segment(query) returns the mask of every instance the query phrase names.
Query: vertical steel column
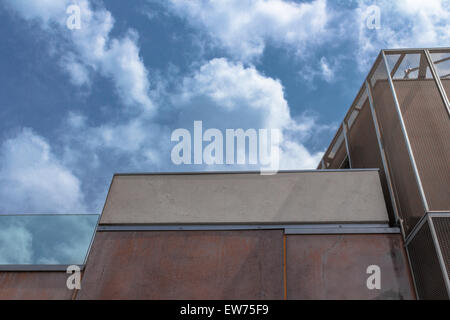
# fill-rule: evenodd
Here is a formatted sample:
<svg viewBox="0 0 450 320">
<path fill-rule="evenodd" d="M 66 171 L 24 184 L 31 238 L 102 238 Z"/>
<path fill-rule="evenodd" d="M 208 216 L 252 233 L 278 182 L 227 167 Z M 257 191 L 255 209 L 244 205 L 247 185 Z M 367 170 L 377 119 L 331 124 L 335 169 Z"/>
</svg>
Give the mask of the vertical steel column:
<svg viewBox="0 0 450 320">
<path fill-rule="evenodd" d="M 394 100 L 395 106 L 397 112 L 407 148 L 408 153 L 413 169 L 416 181 L 418 185 L 421 198 L 425 211 L 427 212 L 429 211 L 429 207 L 420 177 L 415 159 L 413 153 L 412 149 L 408 135 L 400 107 L 396 93 L 392 78 L 389 72 L 389 66 L 384 51 L 382 51 L 382 56 L 385 66 L 389 84 L 390 86 L 392 95 Z"/>
<path fill-rule="evenodd" d="M 346 121 L 343 121 L 342 126 L 343 126 L 343 130 L 345 143 L 347 155 L 349 163 L 350 170 L 352 167 L 352 163 L 351 159 L 349 146 L 348 142 L 347 133 L 347 126 L 345 122 Z"/>
<path fill-rule="evenodd" d="M 425 49 L 425 55 L 427 60 L 430 67 L 431 72 L 439 91 L 444 104 L 449 115 L 450 117 L 450 103 L 439 76 L 436 70 L 430 54 L 428 49 Z"/>
<path fill-rule="evenodd" d="M 372 93 L 368 82 L 366 79 L 365 85 L 372 117 L 374 124 L 375 129 L 379 148 L 383 166 L 386 177 L 388 187 L 391 199 L 391 201 L 394 213 L 395 222 L 399 223 L 404 239 L 405 237 L 405 230 L 404 232 L 402 221 L 399 216 L 398 211 L 397 205 L 395 199 L 395 195 L 393 190 L 391 177 L 387 162 L 387 161 L 383 145 L 381 141 L 381 132 L 378 124 L 378 120 L 375 111 L 373 102 L 373 98 Z"/>
</svg>

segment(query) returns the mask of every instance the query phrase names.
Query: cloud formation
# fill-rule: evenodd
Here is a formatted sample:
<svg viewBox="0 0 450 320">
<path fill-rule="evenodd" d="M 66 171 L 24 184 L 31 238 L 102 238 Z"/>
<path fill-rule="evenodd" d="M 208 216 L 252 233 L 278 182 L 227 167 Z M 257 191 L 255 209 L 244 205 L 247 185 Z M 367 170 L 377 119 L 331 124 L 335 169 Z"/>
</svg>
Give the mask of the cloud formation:
<svg viewBox="0 0 450 320">
<path fill-rule="evenodd" d="M 450 20 L 450 1 L 446 0 L 400 0 L 396 1 L 382 0 L 375 2 L 380 9 L 380 13 L 381 21 L 379 29 L 371 29 L 367 28 L 368 8 L 373 5 L 373 1 L 364 1 L 359 1 L 359 6 L 354 12 L 359 27 L 354 29 L 359 31 L 355 43 L 357 47 L 358 62 L 362 70 L 367 70 L 369 66 L 373 63 L 374 57 L 380 49 L 393 48 L 408 48 L 437 47 L 448 46 L 450 42 L 450 29 L 448 23 Z"/>
<path fill-rule="evenodd" d="M 228 0 L 210 1 L 204 0 L 200 1 L 170 0 L 168 5 L 172 12 L 186 19 L 194 26 L 205 31 L 215 43 L 224 48 L 235 57 L 243 61 L 250 61 L 261 56 L 267 44 L 270 43 L 275 46 L 285 46 L 301 56 L 308 47 L 316 45 L 322 37 L 326 36 L 326 25 L 329 18 L 329 13 L 326 8 L 326 0 L 317 0 L 299 3 L 294 1 L 272 0 Z"/>
<path fill-rule="evenodd" d="M 141 57 L 139 52 L 137 32 L 130 29 L 126 34 L 119 38 L 110 36 L 114 24 L 114 20 L 110 12 L 101 7 L 94 10 L 88 0 L 79 0 L 75 3 L 80 7 L 81 28 L 70 30 L 67 26 L 67 20 L 69 16 L 66 12 L 67 7 L 74 2 L 69 0 L 5 0 L 6 5 L 24 19 L 38 23 L 48 34 L 67 40 L 69 44 L 60 51 L 62 58 L 60 62 L 68 73 L 73 84 L 78 85 L 87 85 L 91 82 L 90 73 L 96 72 L 105 77 L 111 79 L 124 105 L 134 107 L 139 107 L 148 112 L 153 112 L 155 107 L 149 95 L 150 85 L 148 79 L 148 72 Z"/>
<path fill-rule="evenodd" d="M 25 128 L 14 137 L 3 142 L 0 148 L 0 179 L 2 186 L 0 190 L 0 213 L 86 213 L 86 207 L 84 203 L 84 197 L 79 179 L 72 173 L 70 169 L 64 166 L 61 161 L 52 151 L 47 141 L 34 133 L 31 129 Z"/>
<path fill-rule="evenodd" d="M 329 82 L 331 76 L 325 68 L 331 65 L 310 60 L 328 48 L 347 51 L 362 72 L 366 72 L 380 50 L 386 48 L 447 46 L 450 41 L 450 30 L 448 23 L 450 16 L 450 0 L 400 0 L 396 1 L 382 0 L 377 1 L 369 0 L 337 1 L 316 0 L 305 2 L 285 0 L 209 1 L 170 0 L 167 6 L 170 12 L 184 19 L 202 33 L 209 37 L 210 44 L 225 49 L 234 59 L 246 62 L 258 60 L 263 54 L 267 45 L 292 51 L 304 59 L 300 59 L 299 70 L 306 71 L 307 81 L 317 77 Z M 367 10 L 375 5 L 380 9 L 381 24 L 379 29 L 368 29 L 367 22 L 373 12 Z M 331 57 L 325 57 L 329 62 Z"/>
<path fill-rule="evenodd" d="M 211 60 L 203 65 L 191 76 L 184 79 L 179 100 L 176 101 L 183 116 L 184 121 L 202 120 L 207 126 L 224 130 L 228 128 L 233 129 L 241 128 L 246 129 L 250 128 L 257 129 L 263 128 L 278 129 L 282 131 L 281 150 L 281 169 L 297 169 L 312 168 L 316 166 L 322 156 L 322 152 L 310 153 L 303 144 L 310 135 L 315 134 L 323 130 L 330 130 L 328 126 L 319 125 L 314 117 L 305 115 L 298 119 L 293 119 L 290 114 L 290 108 L 284 96 L 284 90 L 279 80 L 264 76 L 252 66 L 245 67 L 242 63 L 232 62 L 222 58 Z M 187 122 L 188 127 L 192 127 L 192 122 Z"/>
</svg>

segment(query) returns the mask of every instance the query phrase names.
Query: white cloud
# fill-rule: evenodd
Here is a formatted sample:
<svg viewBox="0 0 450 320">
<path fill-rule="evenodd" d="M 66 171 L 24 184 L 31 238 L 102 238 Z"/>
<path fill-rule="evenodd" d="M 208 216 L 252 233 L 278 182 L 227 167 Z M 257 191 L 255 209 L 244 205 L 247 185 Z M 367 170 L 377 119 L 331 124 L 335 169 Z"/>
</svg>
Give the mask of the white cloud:
<svg viewBox="0 0 450 320">
<path fill-rule="evenodd" d="M 53 35 L 55 31 L 48 27 L 56 26 L 59 32 L 57 36 L 70 40 L 69 52 L 60 52 L 63 56 L 61 62 L 64 68 L 70 75 L 72 83 L 79 85 L 85 85 L 90 83 L 89 74 L 87 67 L 112 80 L 124 104 L 128 106 L 137 106 L 142 108 L 146 111 L 154 111 L 154 106 L 149 95 L 149 82 L 147 76 L 148 72 L 139 54 L 139 49 L 137 44 L 138 38 L 136 31 L 129 30 L 127 34 L 120 38 L 111 38 L 110 33 L 114 24 L 114 20 L 110 12 L 102 8 L 93 10 L 88 0 L 79 0 L 75 2 L 81 9 L 81 29 L 69 30 L 66 25 L 66 21 L 69 16 L 66 12 L 66 8 L 74 1 L 66 0 L 6 0 L 6 5 L 14 10 L 25 19 L 41 22 L 43 29 Z"/>
<path fill-rule="evenodd" d="M 248 121 L 253 122 L 258 119 L 259 124 L 266 128 L 279 128 L 287 126 L 290 121 L 289 110 L 287 102 L 284 98 L 283 88 L 280 81 L 265 77 L 258 72 L 254 67 L 245 68 L 241 63 L 232 63 L 225 59 L 222 58 L 218 59 L 214 59 L 203 65 L 192 77 L 188 77 L 184 79 L 183 99 L 191 99 L 195 96 L 206 96 L 214 102 L 217 108 L 211 112 L 218 112 L 233 113 L 235 121 Z M 256 117 L 244 117 L 240 116 L 244 108 L 251 112 Z"/>
<path fill-rule="evenodd" d="M 74 112 L 70 111 L 67 117 L 67 123 L 70 127 L 75 128 L 81 128 L 85 126 L 86 122 L 86 117 L 83 115 L 79 113 Z"/>
<path fill-rule="evenodd" d="M 312 88 L 316 88 L 314 86 L 314 82 L 317 78 L 322 80 L 328 83 L 332 83 L 336 81 L 336 73 L 340 66 L 339 60 L 343 58 L 334 58 L 331 63 L 326 57 L 322 57 L 317 64 L 307 64 L 301 67 L 299 74 L 302 79 L 306 81 L 306 84 Z"/>
<path fill-rule="evenodd" d="M 325 127 L 318 125 L 313 117 L 304 116 L 297 119 L 291 117 L 288 104 L 284 96 L 284 91 L 280 81 L 265 76 L 258 72 L 253 66 L 245 67 L 240 63 L 234 63 L 222 58 L 212 60 L 205 64 L 193 75 L 184 79 L 180 100 L 175 101 L 180 105 L 180 113 L 185 124 L 184 128 L 192 128 L 192 120 L 202 120 L 205 126 L 220 129 L 250 129 L 274 128 L 282 130 L 281 157 L 281 169 L 300 169 L 316 167 L 323 153 L 311 153 L 304 146 L 305 139 Z"/>
<path fill-rule="evenodd" d="M 84 198 L 78 178 L 71 173 L 52 152 L 48 143 L 42 138 L 29 129 L 23 129 L 17 136 L 2 143 L 0 150 L 0 179 L 1 183 L 0 194 L 0 213 L 84 213 L 86 209 L 84 203 Z"/>
<path fill-rule="evenodd" d="M 62 67 L 68 72 L 71 81 L 74 85 L 79 86 L 90 86 L 91 82 L 89 72 L 87 67 L 81 63 L 77 62 L 72 56 L 68 56 L 63 58 L 61 62 Z"/>
<path fill-rule="evenodd" d="M 0 264 L 28 264 L 32 262 L 33 255 L 32 242 L 32 234 L 24 226 L 16 225 L 9 225 L 1 224 L 2 228 L 0 228 Z"/>
<path fill-rule="evenodd" d="M 317 0 L 299 3 L 291 1 L 275 0 L 253 0 L 249 1 L 233 0 L 208 1 L 170 0 L 169 7 L 175 14 L 186 18 L 188 22 L 209 34 L 214 41 L 233 55 L 241 60 L 248 61 L 258 57 L 262 54 L 267 43 L 277 46 L 285 46 L 293 50 L 298 54 L 303 54 L 305 49 L 313 45 L 321 42 L 322 38 L 328 36 L 325 31 L 328 18 L 326 7 L 326 0 Z"/>
<path fill-rule="evenodd" d="M 355 12 L 357 20 L 359 24 L 357 40 L 358 49 L 357 53 L 359 65 L 362 70 L 367 70 L 373 62 L 374 56 L 378 53 L 380 49 L 391 48 L 404 48 L 437 47 L 448 46 L 450 43 L 450 29 L 449 25 L 450 17 L 450 1 L 446 0 L 400 0 L 396 1 L 380 0 L 375 3 L 380 8 L 381 20 L 381 24 L 379 29 L 368 29 L 366 23 L 367 18 L 366 11 L 369 6 L 374 4 L 372 1 L 360 1 L 359 6 Z M 346 28 L 352 36 L 351 25 Z"/>
<path fill-rule="evenodd" d="M 19 13 L 24 19 L 31 20 L 37 19 L 44 23 L 48 27 L 48 23 L 55 20 L 55 18 L 60 22 L 65 22 L 66 17 L 64 12 L 71 1 L 67 0 L 41 0 L 37 1 L 29 0 L 5 0 L 5 3 Z"/>
</svg>

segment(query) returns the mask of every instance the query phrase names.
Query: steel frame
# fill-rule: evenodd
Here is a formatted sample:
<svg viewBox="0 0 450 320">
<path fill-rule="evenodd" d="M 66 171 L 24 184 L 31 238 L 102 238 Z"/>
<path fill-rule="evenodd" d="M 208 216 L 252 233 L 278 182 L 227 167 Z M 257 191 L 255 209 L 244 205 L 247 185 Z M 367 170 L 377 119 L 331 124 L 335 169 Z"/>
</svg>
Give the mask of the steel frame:
<svg viewBox="0 0 450 320">
<path fill-rule="evenodd" d="M 394 218 L 395 222 L 399 224 L 401 228 L 403 237 L 405 237 L 405 233 L 402 222 L 399 217 L 398 208 L 395 200 L 396 198 L 393 189 L 391 176 L 387 161 L 386 156 L 383 145 L 381 139 L 381 133 L 378 122 L 374 107 L 372 93 L 368 82 L 366 79 L 365 84 L 369 102 L 370 109 L 376 133 L 378 144 L 383 166 L 391 199 L 391 202 L 394 214 Z"/>
<path fill-rule="evenodd" d="M 150 224 L 130 225 L 123 224 L 111 225 L 99 225 L 97 232 L 119 232 L 142 231 L 231 231 L 254 230 L 284 230 L 285 234 L 373 234 L 401 234 L 400 229 L 395 227 L 391 227 L 387 224 L 352 224 L 347 224 L 262 224 L 214 224 L 192 225 L 154 225 Z"/>
<path fill-rule="evenodd" d="M 389 67 L 385 53 L 382 50 L 381 55 L 385 66 L 386 72 L 394 101 L 395 107 L 399 120 L 401 129 L 405 140 L 408 153 L 418 187 L 421 198 L 425 211 L 425 212 L 429 212 L 429 208 L 425 193 L 423 187 L 417 166 L 411 145 L 403 118 L 400 106 L 391 75 L 390 75 L 389 71 Z"/>
</svg>

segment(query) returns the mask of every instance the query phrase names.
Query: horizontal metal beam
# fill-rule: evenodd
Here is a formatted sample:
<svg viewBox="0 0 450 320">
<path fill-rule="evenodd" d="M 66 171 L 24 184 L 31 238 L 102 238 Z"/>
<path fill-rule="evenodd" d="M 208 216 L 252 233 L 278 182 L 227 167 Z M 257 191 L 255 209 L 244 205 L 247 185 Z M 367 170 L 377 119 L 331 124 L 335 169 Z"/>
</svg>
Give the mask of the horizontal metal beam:
<svg viewBox="0 0 450 320">
<path fill-rule="evenodd" d="M 129 176 L 152 175 L 203 175 L 226 174 L 260 174 L 260 171 L 200 171 L 196 172 L 194 171 L 192 172 L 158 172 L 126 173 L 115 173 L 114 176 Z M 304 173 L 327 172 L 349 172 L 347 171 L 356 172 L 379 171 L 379 168 L 361 168 L 359 169 L 331 169 L 323 170 L 319 169 L 319 170 L 315 169 L 303 170 L 281 170 L 277 173 Z"/>
<path fill-rule="evenodd" d="M 33 271 L 40 272 L 66 272 L 67 268 L 72 265 L 52 265 L 32 264 L 3 264 L 5 265 L 0 265 L 0 271 L 7 272 L 29 272 Z M 79 266 L 81 271 L 84 270 L 85 265 L 72 264 Z"/>
<path fill-rule="evenodd" d="M 400 228 L 392 228 L 387 224 L 291 224 L 270 225 L 258 224 L 248 224 L 246 225 L 99 225 L 97 230 L 98 232 L 119 231 L 205 231 L 228 231 L 251 230 L 283 230 L 287 234 L 352 234 L 350 233 L 363 234 L 392 233 L 400 233 Z"/>
<path fill-rule="evenodd" d="M 450 47 L 445 47 L 441 48 L 408 48 L 390 49 L 386 49 L 380 50 L 386 54 L 400 54 L 404 52 L 409 53 L 415 53 L 415 52 L 419 53 L 424 50 L 427 49 L 433 52 L 450 52 Z"/>
<path fill-rule="evenodd" d="M 285 234 L 303 234 L 307 235 L 320 234 L 401 234 L 400 228 L 394 227 L 390 227 L 386 225 L 382 227 L 360 226 L 341 225 L 337 227 L 323 227 L 317 226 L 310 228 L 306 227 L 302 228 L 291 228 L 285 229 Z"/>
</svg>

